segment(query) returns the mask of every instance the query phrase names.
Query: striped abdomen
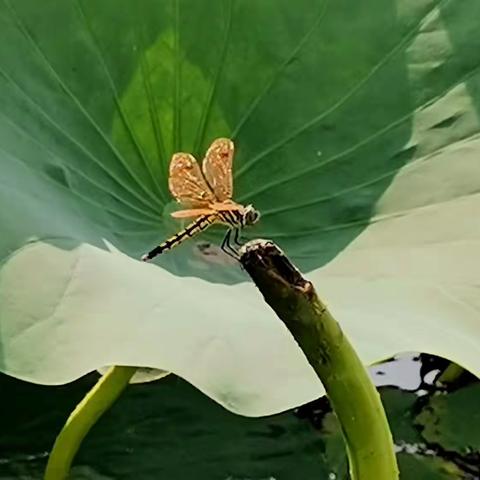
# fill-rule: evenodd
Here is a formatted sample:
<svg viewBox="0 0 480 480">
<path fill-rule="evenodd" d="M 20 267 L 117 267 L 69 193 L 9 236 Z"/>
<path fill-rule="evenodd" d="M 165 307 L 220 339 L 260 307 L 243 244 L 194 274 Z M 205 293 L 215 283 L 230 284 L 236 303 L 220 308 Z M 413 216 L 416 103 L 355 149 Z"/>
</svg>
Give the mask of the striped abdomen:
<svg viewBox="0 0 480 480">
<path fill-rule="evenodd" d="M 219 215 L 215 214 L 210 214 L 208 215 L 204 215 L 199 217 L 185 228 L 156 247 L 146 254 L 142 256 L 142 260 L 145 261 L 149 260 L 162 253 L 171 249 L 180 244 L 184 241 L 207 229 L 212 224 L 219 221 Z"/>
<path fill-rule="evenodd" d="M 185 228 L 156 247 L 146 254 L 142 256 L 142 260 L 145 261 L 149 260 L 160 254 L 177 246 L 187 239 L 192 237 L 205 230 L 211 225 L 215 223 L 222 223 L 227 225 L 231 228 L 240 228 L 245 226 L 245 216 L 242 210 L 219 210 L 214 213 L 200 216 Z"/>
</svg>

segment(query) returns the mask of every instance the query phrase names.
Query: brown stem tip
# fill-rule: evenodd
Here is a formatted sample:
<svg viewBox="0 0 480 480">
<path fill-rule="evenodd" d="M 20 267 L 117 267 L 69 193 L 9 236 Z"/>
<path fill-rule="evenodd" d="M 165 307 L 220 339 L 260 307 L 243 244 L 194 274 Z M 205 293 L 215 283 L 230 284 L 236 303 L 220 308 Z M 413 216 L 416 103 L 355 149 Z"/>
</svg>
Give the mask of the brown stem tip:
<svg viewBox="0 0 480 480">
<path fill-rule="evenodd" d="M 313 293 L 313 288 L 312 283 L 303 278 L 300 272 L 290 261 L 279 247 L 273 241 L 262 239 L 257 239 L 249 242 L 241 247 L 239 252 L 240 256 L 240 261 L 243 267 L 256 283 L 261 282 L 262 277 L 266 276 L 270 277 L 271 281 L 282 283 L 284 287 L 289 287 L 308 295 Z"/>
</svg>

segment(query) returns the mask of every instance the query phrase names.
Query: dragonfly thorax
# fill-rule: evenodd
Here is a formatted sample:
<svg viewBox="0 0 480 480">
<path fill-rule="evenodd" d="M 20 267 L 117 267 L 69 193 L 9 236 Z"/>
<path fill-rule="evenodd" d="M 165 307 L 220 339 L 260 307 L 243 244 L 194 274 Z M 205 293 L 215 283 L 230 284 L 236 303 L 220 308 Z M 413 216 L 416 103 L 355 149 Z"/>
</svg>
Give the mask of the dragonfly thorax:
<svg viewBox="0 0 480 480">
<path fill-rule="evenodd" d="M 260 213 L 251 205 L 247 205 L 246 207 L 241 207 L 237 209 L 227 209 L 223 210 L 219 209 L 217 214 L 221 222 L 231 227 L 236 229 L 241 228 L 252 225 L 258 221 L 260 217 Z"/>
</svg>

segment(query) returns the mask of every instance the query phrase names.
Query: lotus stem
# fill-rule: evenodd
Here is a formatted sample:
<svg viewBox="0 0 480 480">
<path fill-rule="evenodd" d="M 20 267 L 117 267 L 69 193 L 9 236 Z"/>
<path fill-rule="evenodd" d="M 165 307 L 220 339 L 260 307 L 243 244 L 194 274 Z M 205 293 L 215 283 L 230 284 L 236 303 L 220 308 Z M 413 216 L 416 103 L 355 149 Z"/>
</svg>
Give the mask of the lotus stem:
<svg viewBox="0 0 480 480">
<path fill-rule="evenodd" d="M 399 475 L 392 437 L 385 412 L 378 393 L 367 371 L 344 333 L 323 302 L 319 299 L 311 282 L 305 279 L 277 246 L 272 241 L 256 240 L 246 244 L 240 251 L 240 261 L 257 286 L 266 301 L 290 331 L 324 386 L 331 405 L 339 421 L 346 446 L 351 480 L 397 480 Z"/>
<path fill-rule="evenodd" d="M 113 366 L 99 380 L 72 412 L 57 438 L 50 454 L 45 473 L 44 480 L 63 480 L 67 478 L 73 459 L 86 435 L 104 412 L 108 410 L 126 387 L 137 368 L 135 367 Z"/>
</svg>

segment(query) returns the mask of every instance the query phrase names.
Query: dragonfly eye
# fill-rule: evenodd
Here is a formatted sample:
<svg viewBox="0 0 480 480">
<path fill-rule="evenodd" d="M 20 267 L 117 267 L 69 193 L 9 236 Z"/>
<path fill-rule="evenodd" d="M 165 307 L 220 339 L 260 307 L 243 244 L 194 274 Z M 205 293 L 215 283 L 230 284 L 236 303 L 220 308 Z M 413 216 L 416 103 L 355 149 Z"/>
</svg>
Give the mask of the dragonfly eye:
<svg viewBox="0 0 480 480">
<path fill-rule="evenodd" d="M 245 215 L 245 224 L 248 225 L 252 225 L 259 221 L 261 215 L 259 211 L 255 209 L 252 205 L 248 205 L 246 208 Z"/>
</svg>

